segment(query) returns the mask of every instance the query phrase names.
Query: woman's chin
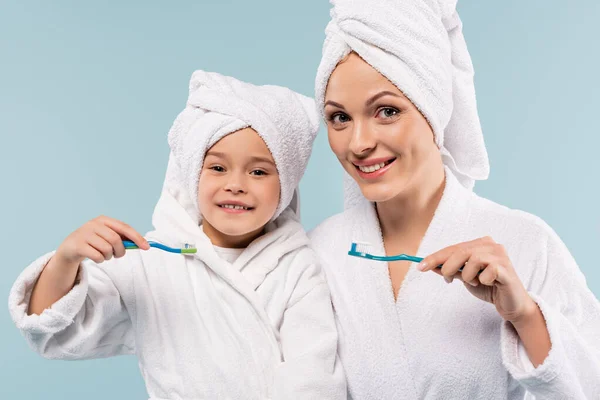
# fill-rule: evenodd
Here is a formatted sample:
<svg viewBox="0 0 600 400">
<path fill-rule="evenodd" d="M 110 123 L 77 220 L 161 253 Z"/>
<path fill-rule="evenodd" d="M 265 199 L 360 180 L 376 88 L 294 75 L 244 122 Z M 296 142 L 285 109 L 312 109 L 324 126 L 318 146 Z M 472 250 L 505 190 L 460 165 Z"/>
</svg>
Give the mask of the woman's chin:
<svg viewBox="0 0 600 400">
<path fill-rule="evenodd" d="M 382 203 L 393 199 L 398 197 L 402 193 L 402 189 L 403 185 L 398 181 L 397 184 L 393 185 L 381 183 L 368 185 L 360 185 L 360 188 L 363 195 L 368 201 L 378 203 Z"/>
</svg>

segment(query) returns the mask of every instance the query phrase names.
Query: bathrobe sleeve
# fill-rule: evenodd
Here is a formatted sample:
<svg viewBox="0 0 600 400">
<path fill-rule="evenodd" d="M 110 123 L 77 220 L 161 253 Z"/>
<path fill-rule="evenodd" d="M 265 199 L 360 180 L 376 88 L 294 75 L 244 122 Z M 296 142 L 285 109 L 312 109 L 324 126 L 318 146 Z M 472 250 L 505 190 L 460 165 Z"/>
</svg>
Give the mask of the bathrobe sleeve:
<svg viewBox="0 0 600 400">
<path fill-rule="evenodd" d="M 9 310 L 14 322 L 34 350 L 45 358 L 68 360 L 98 358 L 124 354 L 132 354 L 134 350 L 134 337 L 130 315 L 120 292 L 132 290 L 131 265 L 126 266 L 123 258 L 110 260 L 99 265 L 89 260 L 84 261 L 80 266 L 75 285 L 68 293 L 39 315 L 27 315 L 32 290 L 43 269 L 54 254 L 49 253 L 36 260 L 21 273 L 14 284 L 9 295 Z"/>
<path fill-rule="evenodd" d="M 337 354 L 337 330 L 329 290 L 322 271 L 319 265 L 314 264 L 306 268 L 297 283 L 292 296 L 285 311 L 280 330 L 280 337 L 283 357 L 284 359 L 276 371 L 273 398 L 278 400 L 309 399 L 347 399 L 345 374 Z"/>
<path fill-rule="evenodd" d="M 539 267 L 545 269 L 544 273 L 535 274 L 530 289 L 530 295 L 537 303 L 546 321 L 551 341 L 551 350 L 543 363 L 535 369 L 532 364 L 522 361 L 524 348 L 511 324 L 504 323 L 501 336 L 501 344 L 503 361 L 509 372 L 528 392 L 541 399 L 596 399 L 600 393 L 600 304 L 594 295 L 587 286 L 585 278 L 565 245 L 551 228 L 547 227 L 548 236 Z"/>
</svg>

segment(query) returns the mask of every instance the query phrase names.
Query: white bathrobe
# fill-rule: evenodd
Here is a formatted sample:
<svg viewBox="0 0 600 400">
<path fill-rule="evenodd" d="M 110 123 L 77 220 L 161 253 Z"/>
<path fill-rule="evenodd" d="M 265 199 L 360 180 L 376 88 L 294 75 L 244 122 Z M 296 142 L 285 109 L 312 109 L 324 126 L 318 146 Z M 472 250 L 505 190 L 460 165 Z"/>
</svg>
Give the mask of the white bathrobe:
<svg viewBox="0 0 600 400">
<path fill-rule="evenodd" d="M 232 265 L 220 258 L 201 229 L 168 191 L 164 191 L 156 208 L 153 221 L 156 230 L 145 237 L 176 247 L 189 242 L 199 248 L 196 255 L 185 256 L 152 249 L 148 251 L 128 250 L 126 256 L 97 265 L 89 260 L 82 263 L 76 284 L 72 290 L 39 316 L 26 314 L 33 285 L 52 253 L 39 258 L 21 274 L 10 293 L 9 306 L 13 319 L 34 350 L 45 357 L 55 359 L 85 359 L 135 353 L 151 399 L 346 399 L 345 377 L 336 353 L 337 335 L 329 292 L 320 266 L 308 245 L 308 238 L 290 209 L 268 226 L 268 232 L 249 246 Z"/>
<path fill-rule="evenodd" d="M 555 233 L 540 219 L 523 212 L 509 209 L 482 198 L 463 187 L 447 169 L 446 187 L 441 201 L 418 252 L 418 256 L 423 257 L 450 245 L 488 235 L 505 246 L 516 271 L 545 317 L 552 344 L 550 354 L 541 366 L 533 368 L 512 325 L 503 321 L 493 306 L 472 296 L 459 280 L 449 285 L 434 272 L 421 273 L 412 265 L 394 302 L 387 264 L 348 256 L 351 241 L 371 242 L 374 254 L 385 254 L 379 225 L 373 204 L 366 201 L 325 221 L 309 234 L 323 264 L 331 292 L 338 326 L 340 356 L 347 375 L 349 391 L 353 399 L 532 399 L 600 399 L 600 304 L 586 285 L 585 279 L 566 247 Z"/>
</svg>

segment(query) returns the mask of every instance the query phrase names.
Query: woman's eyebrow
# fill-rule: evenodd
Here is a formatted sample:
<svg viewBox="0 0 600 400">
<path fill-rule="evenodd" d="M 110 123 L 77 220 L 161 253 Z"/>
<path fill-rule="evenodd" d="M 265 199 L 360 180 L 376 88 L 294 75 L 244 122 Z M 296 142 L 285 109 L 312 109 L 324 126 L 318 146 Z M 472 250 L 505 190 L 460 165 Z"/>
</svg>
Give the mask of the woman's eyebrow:
<svg viewBox="0 0 600 400">
<path fill-rule="evenodd" d="M 391 91 L 381 91 L 373 96 L 365 102 L 365 107 L 369 107 L 376 101 L 380 98 L 385 96 L 388 95 L 394 96 L 399 98 L 403 97 Z"/>
<path fill-rule="evenodd" d="M 325 102 L 324 106 L 331 105 L 335 107 L 337 107 L 341 109 L 345 110 L 345 107 L 342 105 L 336 102 L 329 100 Z"/>
</svg>

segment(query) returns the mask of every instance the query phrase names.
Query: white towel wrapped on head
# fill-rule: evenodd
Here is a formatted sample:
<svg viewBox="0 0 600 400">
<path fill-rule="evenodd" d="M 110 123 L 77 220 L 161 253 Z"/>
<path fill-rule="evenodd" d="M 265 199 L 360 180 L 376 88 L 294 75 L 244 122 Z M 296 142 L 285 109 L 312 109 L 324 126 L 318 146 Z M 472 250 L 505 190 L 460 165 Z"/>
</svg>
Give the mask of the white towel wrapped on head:
<svg viewBox="0 0 600 400">
<path fill-rule="evenodd" d="M 465 187 L 472 189 L 475 181 L 487 179 L 489 172 L 489 164 L 477 110 L 473 78 L 473 68 L 462 32 L 462 24 L 456 9 L 457 0 L 376 0 L 366 1 L 344 0 L 332 0 L 331 20 L 327 27 L 322 59 L 317 73 L 315 99 L 320 110 L 323 110 L 325 93 L 330 76 L 340 60 L 353 51 L 398 87 L 415 105 L 428 121 L 434 133 L 436 142 L 441 151 L 444 162 Z M 345 189 L 346 207 L 351 206 L 362 196 L 356 184 L 347 178 Z"/>
<path fill-rule="evenodd" d="M 297 198 L 296 189 L 306 168 L 319 125 L 318 114 L 313 100 L 284 87 L 272 85 L 257 86 L 240 81 L 234 78 L 198 70 L 193 73 L 189 87 L 189 95 L 186 107 L 177 117 L 169 133 L 168 137 L 171 153 L 164 190 L 169 190 L 195 219 L 199 219 L 197 197 L 198 181 L 205 154 L 213 145 L 225 136 L 246 127 L 252 127 L 264 141 L 272 154 L 278 171 L 281 188 L 280 201 L 273 220 Z"/>
</svg>

